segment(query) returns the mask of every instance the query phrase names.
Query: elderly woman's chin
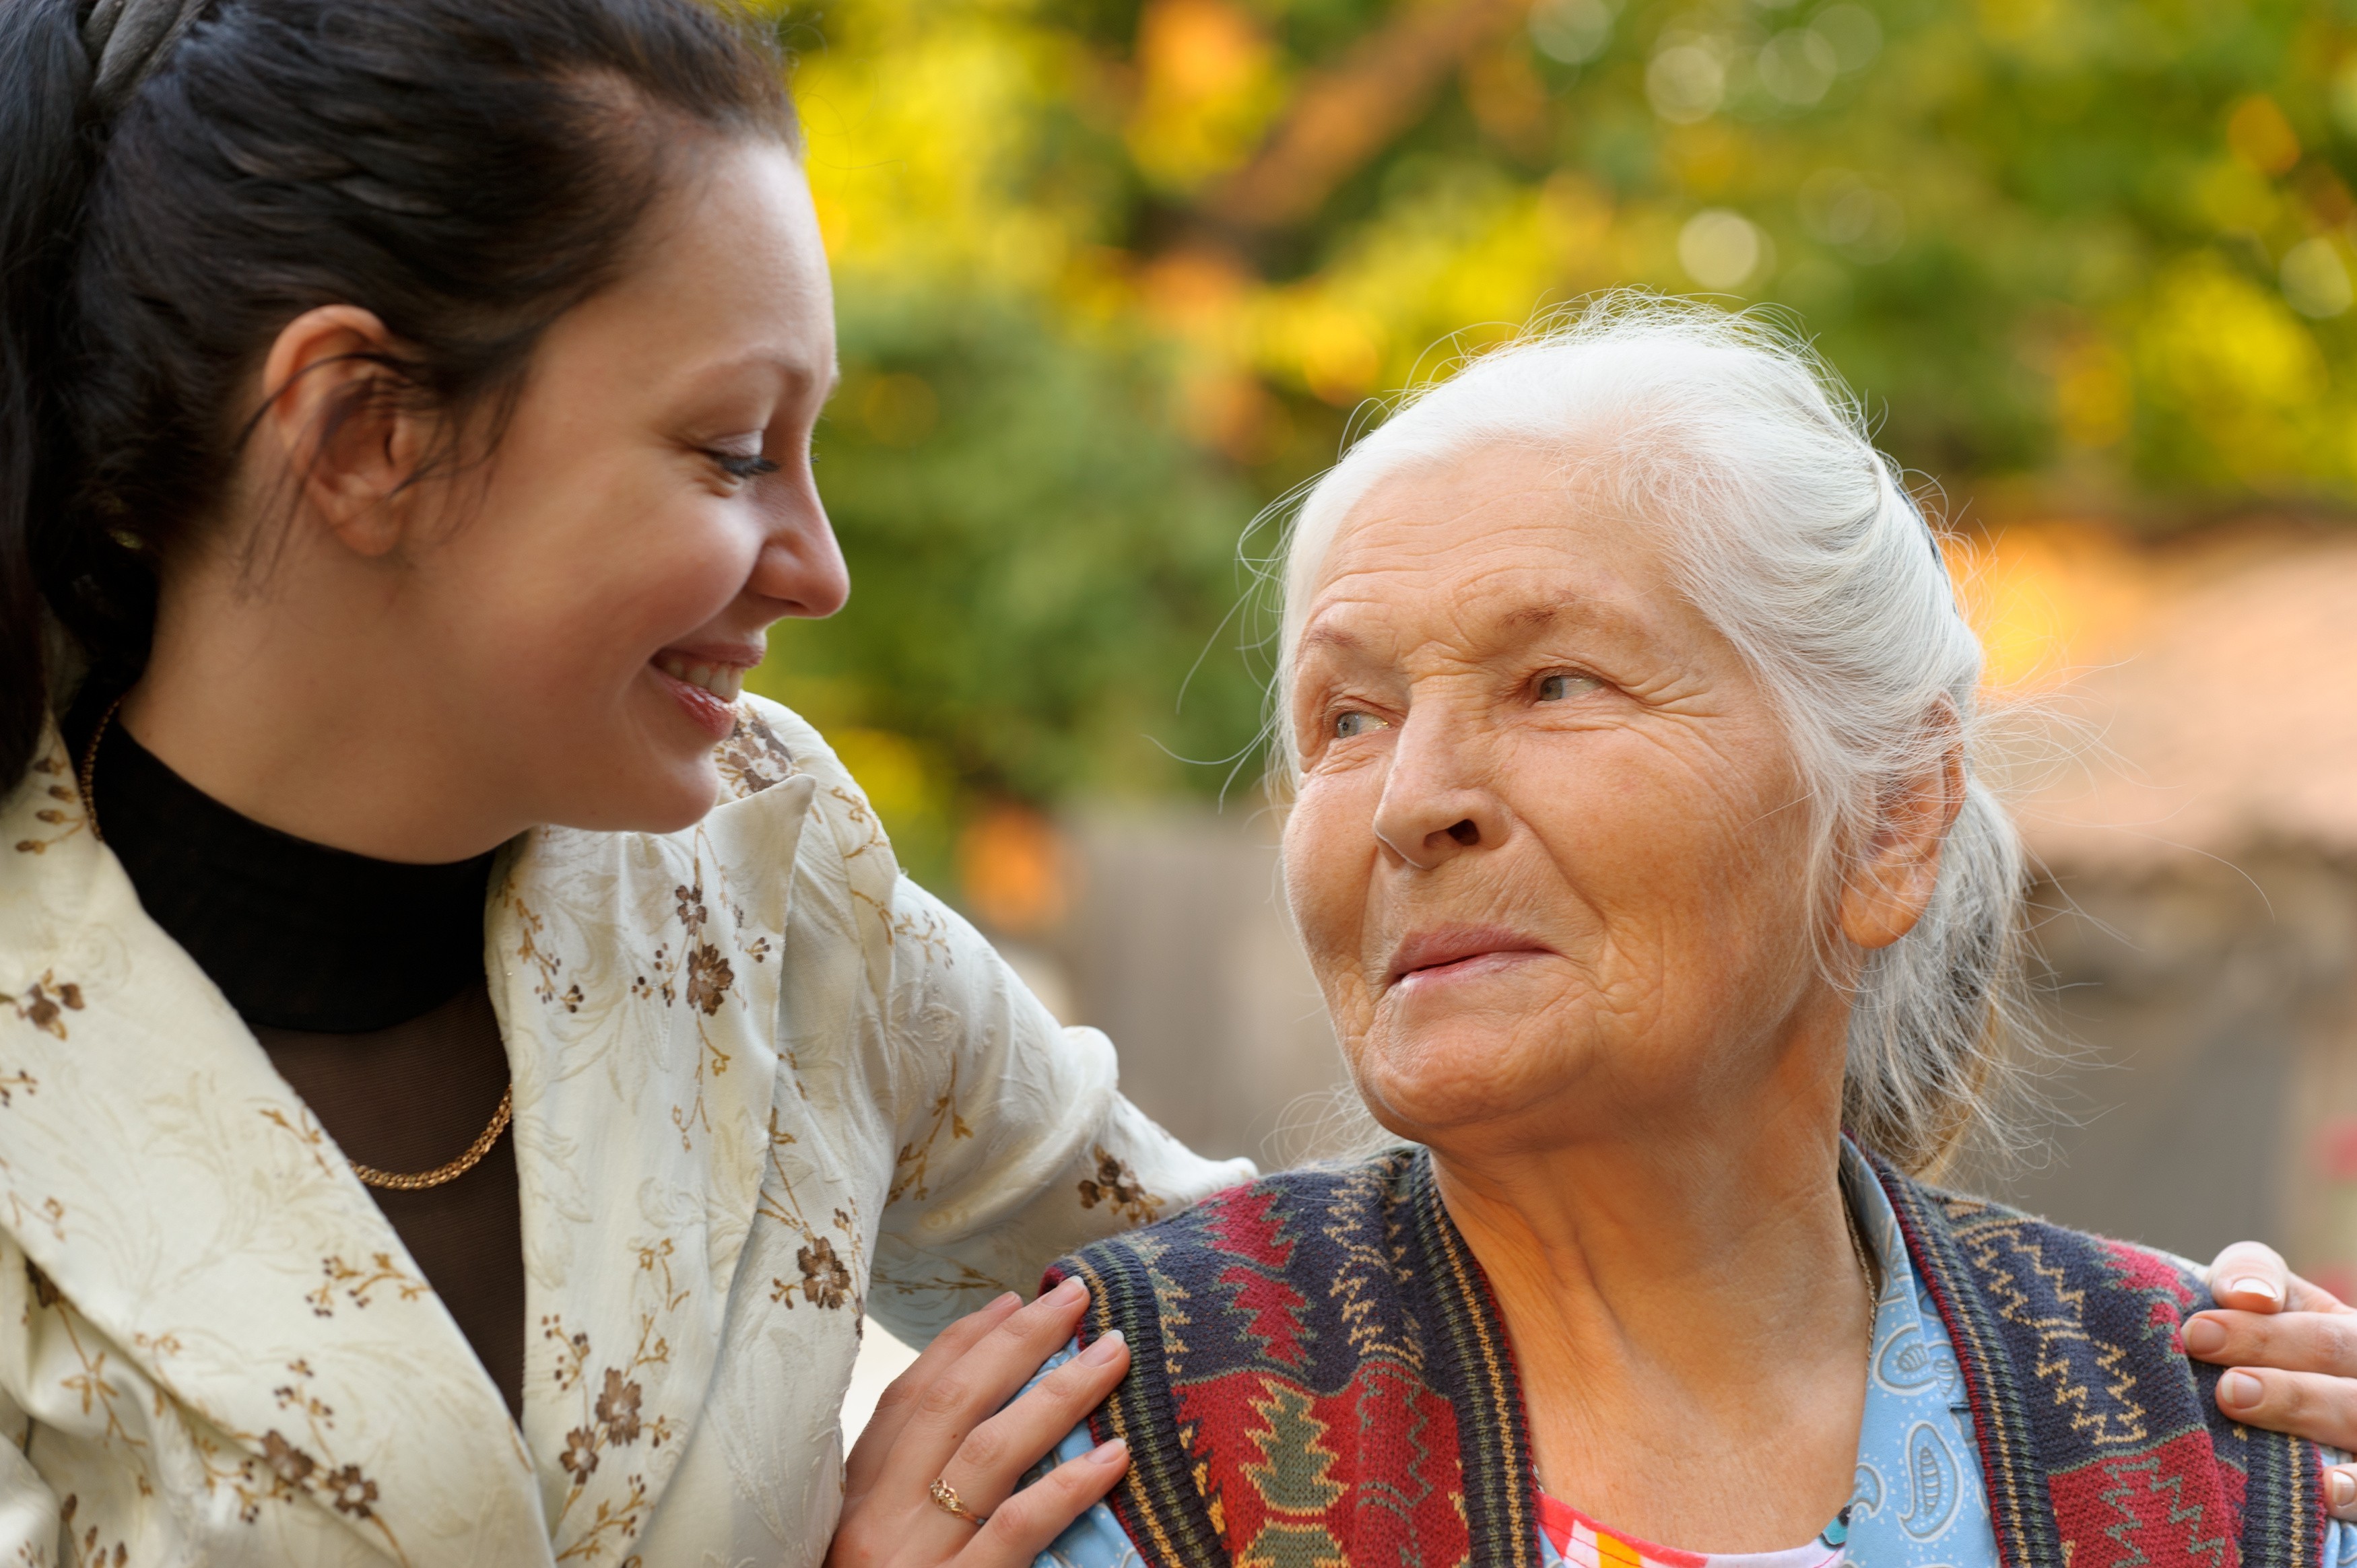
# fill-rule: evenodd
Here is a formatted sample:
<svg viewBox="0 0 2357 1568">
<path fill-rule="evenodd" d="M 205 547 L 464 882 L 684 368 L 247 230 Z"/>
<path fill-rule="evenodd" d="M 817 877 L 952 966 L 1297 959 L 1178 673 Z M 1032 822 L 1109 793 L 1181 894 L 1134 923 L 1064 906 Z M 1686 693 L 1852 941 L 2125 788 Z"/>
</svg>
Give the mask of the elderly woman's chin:
<svg viewBox="0 0 2357 1568">
<path fill-rule="evenodd" d="M 1641 1066 L 1613 1048 L 1612 1033 L 1592 990 L 1570 961 L 1552 952 L 1491 956 L 1465 972 L 1431 979 L 1415 975 L 1391 986 L 1345 1028 L 1344 1047 L 1358 1090 L 1374 1118 L 1389 1131 L 1421 1143 L 1446 1144 L 1459 1137 L 1495 1138 L 1519 1123 L 1557 1140 L 1579 1114 L 1578 1101 L 1622 1098 L 1629 1068 Z"/>
</svg>

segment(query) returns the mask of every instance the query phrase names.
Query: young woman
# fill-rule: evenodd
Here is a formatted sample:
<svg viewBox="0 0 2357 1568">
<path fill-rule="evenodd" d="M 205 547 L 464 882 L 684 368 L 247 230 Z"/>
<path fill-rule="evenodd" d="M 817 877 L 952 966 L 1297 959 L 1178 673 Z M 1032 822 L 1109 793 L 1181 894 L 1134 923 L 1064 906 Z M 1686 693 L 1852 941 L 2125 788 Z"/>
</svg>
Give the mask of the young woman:
<svg viewBox="0 0 2357 1568">
<path fill-rule="evenodd" d="M 1078 1321 L 1077 1289 L 1017 1307 L 1047 1260 L 1246 1175 L 1189 1155 L 1120 1099 L 1107 1042 L 1056 1025 L 963 921 L 902 877 L 856 784 L 799 719 L 737 692 L 776 618 L 831 614 L 848 589 L 809 469 L 809 436 L 834 371 L 828 280 L 775 62 L 687 0 L 8 0 L 0 16 L 0 1553 L 31 1563 L 787 1563 L 842 1560 L 1020 1563 L 1113 1483 L 1126 1457 L 1110 1444 L 982 1519 L 1125 1369 L 1117 1340 L 992 1415 Z M 834 1414 L 867 1312 L 908 1336 L 940 1335 L 844 1466 Z"/>
</svg>

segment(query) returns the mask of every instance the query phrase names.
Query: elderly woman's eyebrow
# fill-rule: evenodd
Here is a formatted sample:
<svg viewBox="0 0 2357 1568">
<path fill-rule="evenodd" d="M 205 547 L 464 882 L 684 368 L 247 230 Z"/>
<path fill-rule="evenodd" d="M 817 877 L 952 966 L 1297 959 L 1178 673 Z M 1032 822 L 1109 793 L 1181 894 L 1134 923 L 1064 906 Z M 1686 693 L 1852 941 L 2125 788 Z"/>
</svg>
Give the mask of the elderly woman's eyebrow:
<svg viewBox="0 0 2357 1568">
<path fill-rule="evenodd" d="M 1297 646 L 1299 654 L 1305 655 L 1313 650 L 1332 650 L 1351 653 L 1364 653 L 1368 645 L 1360 637 L 1332 625 L 1318 625 L 1304 630 Z"/>
</svg>

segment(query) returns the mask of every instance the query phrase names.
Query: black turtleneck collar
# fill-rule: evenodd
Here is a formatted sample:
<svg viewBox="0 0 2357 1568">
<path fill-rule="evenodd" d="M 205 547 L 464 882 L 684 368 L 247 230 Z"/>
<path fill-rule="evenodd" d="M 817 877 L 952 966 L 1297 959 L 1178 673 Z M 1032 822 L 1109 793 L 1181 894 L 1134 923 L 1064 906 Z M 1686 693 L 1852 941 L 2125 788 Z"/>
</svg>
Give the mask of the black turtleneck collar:
<svg viewBox="0 0 2357 1568">
<path fill-rule="evenodd" d="M 378 860 L 304 841 L 247 819 L 203 793 L 139 745 L 117 718 L 101 738 L 91 791 L 103 842 L 120 857 L 148 915 L 191 955 L 248 1025 L 326 1033 L 357 1033 L 390 1027 L 428 1012 L 483 978 L 484 905 L 492 854 L 447 865 L 412 865 Z M 78 766 L 102 707 L 83 703 L 66 725 Z"/>
</svg>

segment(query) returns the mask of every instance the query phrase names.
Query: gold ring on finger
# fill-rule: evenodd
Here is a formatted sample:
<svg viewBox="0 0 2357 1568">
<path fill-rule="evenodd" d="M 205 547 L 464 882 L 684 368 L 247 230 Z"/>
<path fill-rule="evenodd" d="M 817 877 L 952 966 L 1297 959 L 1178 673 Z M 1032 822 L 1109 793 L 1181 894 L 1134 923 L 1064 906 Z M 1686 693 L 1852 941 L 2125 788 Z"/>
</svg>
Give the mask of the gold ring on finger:
<svg viewBox="0 0 2357 1568">
<path fill-rule="evenodd" d="M 930 1485 L 929 1492 L 932 1502 L 942 1510 L 979 1528 L 988 1523 L 988 1516 L 975 1514 L 963 1504 L 953 1488 L 942 1478 L 938 1478 Z"/>
</svg>

